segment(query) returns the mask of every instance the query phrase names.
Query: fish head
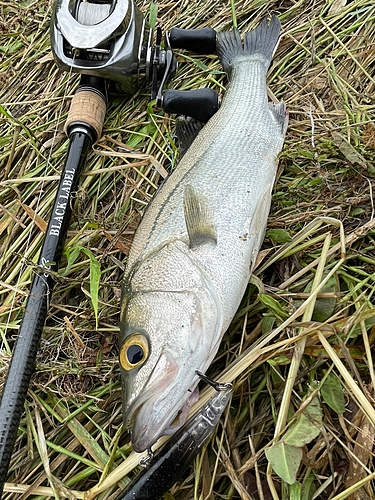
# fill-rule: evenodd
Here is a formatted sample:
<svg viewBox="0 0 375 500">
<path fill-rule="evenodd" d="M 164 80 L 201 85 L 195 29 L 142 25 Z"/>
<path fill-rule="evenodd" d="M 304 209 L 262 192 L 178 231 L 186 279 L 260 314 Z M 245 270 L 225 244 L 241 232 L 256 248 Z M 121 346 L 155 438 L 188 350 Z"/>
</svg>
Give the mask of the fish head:
<svg viewBox="0 0 375 500">
<path fill-rule="evenodd" d="M 199 286 L 186 290 L 172 291 L 123 292 L 120 334 L 120 366 L 123 390 L 123 413 L 125 426 L 131 429 L 133 449 L 139 453 L 150 448 L 162 435 L 166 434 L 178 414 L 186 405 L 199 380 L 196 370 L 205 372 L 216 352 L 219 345 L 222 321 L 219 307 L 208 288 Z"/>
</svg>

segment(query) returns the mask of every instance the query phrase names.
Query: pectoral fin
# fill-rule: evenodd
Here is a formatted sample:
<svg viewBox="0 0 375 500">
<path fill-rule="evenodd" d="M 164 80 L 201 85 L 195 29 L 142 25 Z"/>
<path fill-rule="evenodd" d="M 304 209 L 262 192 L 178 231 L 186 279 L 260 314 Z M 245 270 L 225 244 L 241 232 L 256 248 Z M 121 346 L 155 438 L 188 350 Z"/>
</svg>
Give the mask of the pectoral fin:
<svg viewBox="0 0 375 500">
<path fill-rule="evenodd" d="M 211 214 L 206 200 L 203 196 L 196 193 L 191 185 L 188 185 L 185 190 L 184 195 L 184 212 L 186 224 L 190 242 L 190 247 L 193 248 L 206 243 L 217 244 L 217 237 Z"/>
<path fill-rule="evenodd" d="M 282 135 L 285 136 L 288 125 L 289 118 L 289 114 L 287 110 L 283 101 L 280 102 L 276 104 L 271 102 L 268 103 L 269 109 L 272 115 L 273 115 L 280 127 Z"/>
</svg>

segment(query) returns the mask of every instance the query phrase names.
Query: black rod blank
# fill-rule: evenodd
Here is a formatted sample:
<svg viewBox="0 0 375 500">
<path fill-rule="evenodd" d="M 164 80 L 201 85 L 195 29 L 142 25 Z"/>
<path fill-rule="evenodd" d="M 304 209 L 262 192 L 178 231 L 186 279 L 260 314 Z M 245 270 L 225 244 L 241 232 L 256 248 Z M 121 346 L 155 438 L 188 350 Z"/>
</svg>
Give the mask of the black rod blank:
<svg viewBox="0 0 375 500">
<path fill-rule="evenodd" d="M 92 143 L 91 134 L 83 132 L 73 132 L 70 136 L 70 143 L 58 190 L 38 262 L 39 269 L 35 274 L 32 283 L 30 294 L 27 301 L 16 344 L 12 356 L 0 403 L 0 498 L 2 493 L 22 413 L 30 379 L 34 370 L 36 356 L 47 313 L 54 282 L 49 270 L 56 271 L 60 260 L 63 246 L 69 224 L 79 177 L 88 151 Z"/>
</svg>

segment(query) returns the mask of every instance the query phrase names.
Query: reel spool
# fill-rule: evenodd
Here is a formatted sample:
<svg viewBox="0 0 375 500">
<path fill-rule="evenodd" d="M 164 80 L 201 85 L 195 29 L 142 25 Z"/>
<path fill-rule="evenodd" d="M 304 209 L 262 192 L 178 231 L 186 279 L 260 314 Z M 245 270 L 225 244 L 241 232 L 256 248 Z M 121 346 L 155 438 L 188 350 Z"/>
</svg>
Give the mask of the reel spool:
<svg viewBox="0 0 375 500">
<path fill-rule="evenodd" d="M 152 31 L 141 13 L 132 0 L 57 0 L 51 21 L 51 46 L 54 57 L 58 65 L 65 71 L 72 70 L 79 73 L 100 77 L 117 82 L 122 90 L 132 92 L 138 79 L 147 73 L 147 69 L 150 64 L 152 40 Z"/>
</svg>

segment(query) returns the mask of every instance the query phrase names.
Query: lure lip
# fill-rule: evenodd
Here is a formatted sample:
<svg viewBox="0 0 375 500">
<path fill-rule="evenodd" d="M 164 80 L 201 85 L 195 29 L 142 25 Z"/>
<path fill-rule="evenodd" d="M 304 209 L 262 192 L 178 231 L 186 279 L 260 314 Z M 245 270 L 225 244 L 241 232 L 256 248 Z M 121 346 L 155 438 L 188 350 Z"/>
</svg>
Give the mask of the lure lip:
<svg viewBox="0 0 375 500">
<path fill-rule="evenodd" d="M 152 453 L 140 460 L 144 468 L 119 496 L 115 500 L 155 500 L 162 497 L 182 475 L 194 458 L 204 446 L 222 415 L 232 395 L 232 384 L 222 384 L 216 383 L 204 376 L 204 380 L 219 390 L 193 415 L 155 455 Z"/>
</svg>

